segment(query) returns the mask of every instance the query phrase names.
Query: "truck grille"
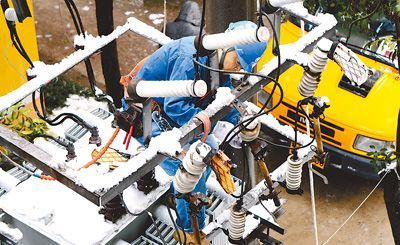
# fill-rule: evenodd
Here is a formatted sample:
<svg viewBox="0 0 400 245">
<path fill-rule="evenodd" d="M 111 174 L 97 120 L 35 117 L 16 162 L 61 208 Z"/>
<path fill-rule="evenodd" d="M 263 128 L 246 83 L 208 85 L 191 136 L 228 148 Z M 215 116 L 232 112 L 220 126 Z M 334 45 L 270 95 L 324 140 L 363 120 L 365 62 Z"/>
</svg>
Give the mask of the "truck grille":
<svg viewBox="0 0 400 245">
<path fill-rule="evenodd" d="M 294 126 L 295 124 L 296 118 L 298 121 L 298 129 L 303 132 L 307 131 L 306 130 L 306 119 L 305 115 L 301 112 L 299 110 L 299 116 L 296 115 L 296 108 L 293 106 L 285 102 L 281 103 L 286 106 L 288 110 L 287 109 L 287 113 L 285 116 L 281 115 L 278 117 L 287 124 Z M 340 142 L 334 139 L 337 133 L 337 131 L 344 132 L 344 128 L 341 127 L 334 124 L 323 119 L 321 121 L 321 127 L 322 139 L 333 144 L 337 146 L 341 146 L 341 142 Z M 313 135 L 313 131 L 312 127 L 310 131 Z"/>
</svg>

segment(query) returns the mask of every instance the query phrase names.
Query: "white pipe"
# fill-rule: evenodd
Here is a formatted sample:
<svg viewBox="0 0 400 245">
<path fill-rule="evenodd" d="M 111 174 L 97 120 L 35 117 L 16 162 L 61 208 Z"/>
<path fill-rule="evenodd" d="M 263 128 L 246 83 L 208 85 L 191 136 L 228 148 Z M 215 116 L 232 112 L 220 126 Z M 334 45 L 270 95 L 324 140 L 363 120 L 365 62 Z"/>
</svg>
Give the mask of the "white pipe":
<svg viewBox="0 0 400 245">
<path fill-rule="evenodd" d="M 193 80 L 184 80 L 162 81 L 147 81 L 141 80 L 143 81 L 139 81 L 136 87 L 136 92 L 138 96 L 147 98 L 152 97 L 187 97 L 191 96 L 196 97 L 200 97 L 204 96 L 207 92 L 207 84 L 202 80 L 197 80 L 196 82 Z"/>
<path fill-rule="evenodd" d="M 7 191 L 7 192 L 13 189 L 20 181 L 16 178 L 13 176 L 12 176 L 0 168 L 0 188 L 1 188 Z"/>
<path fill-rule="evenodd" d="M 303 2 L 303 0 L 270 0 L 268 1 L 271 6 L 278 8 L 284 5 L 285 5 L 298 2 Z"/>
<path fill-rule="evenodd" d="M 208 50 L 212 50 L 228 48 L 233 47 L 237 45 L 242 45 L 255 43 L 260 42 L 267 42 L 270 38 L 269 30 L 265 27 L 261 27 L 256 29 L 254 28 L 234 30 L 228 32 L 215 34 L 206 35 L 203 37 L 202 44 L 204 48 Z"/>
</svg>

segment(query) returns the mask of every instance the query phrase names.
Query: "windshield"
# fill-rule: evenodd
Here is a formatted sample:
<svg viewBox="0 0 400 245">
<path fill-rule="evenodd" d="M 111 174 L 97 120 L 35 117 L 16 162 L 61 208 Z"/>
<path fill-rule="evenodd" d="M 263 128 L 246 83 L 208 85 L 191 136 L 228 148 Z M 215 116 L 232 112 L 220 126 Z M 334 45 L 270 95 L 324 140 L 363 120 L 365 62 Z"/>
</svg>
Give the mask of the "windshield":
<svg viewBox="0 0 400 245">
<path fill-rule="evenodd" d="M 312 11 L 309 12 L 326 12 L 335 15 L 338 22 L 337 27 L 338 35 L 345 43 L 347 39 L 347 45 L 358 53 L 365 55 L 375 60 L 385 63 L 394 67 L 398 67 L 397 57 L 396 25 L 392 20 L 396 14 L 394 10 L 396 6 L 387 1 L 354 1 L 350 0 L 342 1 L 338 1 L 305 1 L 304 5 Z"/>
</svg>

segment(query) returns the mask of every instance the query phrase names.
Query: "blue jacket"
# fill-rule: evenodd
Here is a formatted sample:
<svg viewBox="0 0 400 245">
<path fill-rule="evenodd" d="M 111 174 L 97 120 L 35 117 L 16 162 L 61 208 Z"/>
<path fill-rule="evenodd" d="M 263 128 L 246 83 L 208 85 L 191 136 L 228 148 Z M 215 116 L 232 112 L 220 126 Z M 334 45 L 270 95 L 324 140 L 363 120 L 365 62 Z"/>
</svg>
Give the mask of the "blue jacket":
<svg viewBox="0 0 400 245">
<path fill-rule="evenodd" d="M 140 80 L 194 80 L 195 73 L 193 58 L 196 51 L 194 44 L 194 36 L 190 37 L 186 37 L 170 42 L 154 52 L 144 63 L 135 77 Z M 187 122 L 206 107 L 206 105 L 199 105 L 199 98 L 189 97 L 174 97 L 172 98 L 154 98 L 159 104 L 163 105 L 163 110 L 175 126 L 181 126 Z M 236 124 L 239 118 L 239 114 L 236 110 L 232 110 L 224 120 Z M 200 78 L 208 82 L 208 73 L 206 69 L 199 66 Z M 201 57 L 200 62 L 207 65 L 208 57 Z M 230 79 L 223 85 L 232 88 Z"/>
</svg>

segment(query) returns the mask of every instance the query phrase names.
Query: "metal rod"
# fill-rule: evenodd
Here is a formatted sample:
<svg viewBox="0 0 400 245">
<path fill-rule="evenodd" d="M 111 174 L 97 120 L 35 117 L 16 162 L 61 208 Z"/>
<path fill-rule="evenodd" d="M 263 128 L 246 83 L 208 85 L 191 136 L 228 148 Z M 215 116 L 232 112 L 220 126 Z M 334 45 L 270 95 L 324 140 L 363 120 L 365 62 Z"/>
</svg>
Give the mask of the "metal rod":
<svg viewBox="0 0 400 245">
<path fill-rule="evenodd" d="M 317 149 L 318 153 L 322 153 L 324 152 L 322 139 L 320 123 L 320 119 L 317 117 L 318 118 L 313 118 L 314 127 L 315 137 L 317 145 Z"/>
<path fill-rule="evenodd" d="M 192 229 L 192 231 L 196 240 L 196 244 L 201 244 L 200 232 L 198 224 L 197 216 L 197 212 L 194 212 L 194 210 L 192 210 L 190 216 L 191 223 Z"/>
</svg>

